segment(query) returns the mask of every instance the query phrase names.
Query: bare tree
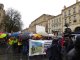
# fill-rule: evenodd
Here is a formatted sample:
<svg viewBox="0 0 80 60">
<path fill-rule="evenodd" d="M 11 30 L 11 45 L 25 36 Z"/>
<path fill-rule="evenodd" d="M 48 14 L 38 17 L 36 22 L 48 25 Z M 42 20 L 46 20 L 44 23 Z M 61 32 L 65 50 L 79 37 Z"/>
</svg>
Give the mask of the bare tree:
<svg viewBox="0 0 80 60">
<path fill-rule="evenodd" d="M 13 31 L 14 32 L 20 31 L 22 29 L 22 25 L 21 16 L 19 12 L 18 11 L 11 8 L 7 10 L 3 20 L 2 22 L 2 26 L 3 24 L 5 28 L 5 31 L 9 32 Z"/>
</svg>

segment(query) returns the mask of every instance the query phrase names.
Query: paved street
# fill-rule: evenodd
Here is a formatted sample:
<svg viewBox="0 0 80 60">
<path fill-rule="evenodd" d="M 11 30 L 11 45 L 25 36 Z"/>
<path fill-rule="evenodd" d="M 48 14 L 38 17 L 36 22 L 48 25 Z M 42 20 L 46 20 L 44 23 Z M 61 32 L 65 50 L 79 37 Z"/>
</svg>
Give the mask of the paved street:
<svg viewBox="0 0 80 60">
<path fill-rule="evenodd" d="M 28 59 L 26 55 L 21 54 L 17 53 L 18 54 L 13 53 L 12 49 L 11 48 L 7 49 L 7 46 L 0 46 L 0 60 L 48 60 L 45 56 L 39 56 L 29 57 L 29 59 Z"/>
<path fill-rule="evenodd" d="M 42 56 L 38 56 L 30 57 L 30 60 L 48 60 L 46 56 L 42 55 L 44 56 L 40 55 Z"/>
<path fill-rule="evenodd" d="M 9 49 L 7 49 L 7 46 L 0 46 L 0 60 L 27 60 L 27 56 L 17 53 L 16 54 L 14 53 L 13 52 L 11 48 Z"/>
</svg>

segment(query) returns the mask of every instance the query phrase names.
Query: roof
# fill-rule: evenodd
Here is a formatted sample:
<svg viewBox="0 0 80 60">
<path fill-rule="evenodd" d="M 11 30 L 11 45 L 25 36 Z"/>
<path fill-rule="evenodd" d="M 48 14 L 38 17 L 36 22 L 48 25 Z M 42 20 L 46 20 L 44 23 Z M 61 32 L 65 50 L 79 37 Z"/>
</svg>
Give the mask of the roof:
<svg viewBox="0 0 80 60">
<path fill-rule="evenodd" d="M 61 10 L 63 11 L 75 5 L 80 3 L 80 1 L 70 6 L 65 8 L 66 9 Z"/>
</svg>

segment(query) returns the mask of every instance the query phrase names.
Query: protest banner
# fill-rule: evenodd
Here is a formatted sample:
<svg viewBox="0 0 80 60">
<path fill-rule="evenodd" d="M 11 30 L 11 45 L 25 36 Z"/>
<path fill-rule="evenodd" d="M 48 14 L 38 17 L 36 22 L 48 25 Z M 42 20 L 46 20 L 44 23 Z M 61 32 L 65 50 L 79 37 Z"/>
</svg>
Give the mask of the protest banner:
<svg viewBox="0 0 80 60">
<path fill-rule="evenodd" d="M 40 55 L 46 54 L 46 49 L 51 45 L 52 41 L 53 40 L 29 40 L 29 56 Z"/>
<path fill-rule="evenodd" d="M 39 55 L 42 54 L 43 44 L 44 43 L 40 40 L 30 40 L 29 43 L 29 56 Z"/>
<path fill-rule="evenodd" d="M 44 40 L 43 47 L 43 54 L 46 54 L 46 51 L 49 46 L 50 48 L 50 46 L 52 42 L 52 40 Z"/>
<path fill-rule="evenodd" d="M 44 26 L 42 26 L 36 25 L 36 33 L 41 35 L 44 36 L 48 36 L 48 33 L 46 31 Z"/>
</svg>

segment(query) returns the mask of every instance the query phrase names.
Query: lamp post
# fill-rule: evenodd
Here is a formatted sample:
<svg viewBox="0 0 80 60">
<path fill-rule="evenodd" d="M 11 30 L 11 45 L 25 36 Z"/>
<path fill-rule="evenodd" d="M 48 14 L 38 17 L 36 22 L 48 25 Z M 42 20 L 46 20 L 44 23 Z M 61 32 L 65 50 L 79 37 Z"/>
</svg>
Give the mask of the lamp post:
<svg viewBox="0 0 80 60">
<path fill-rule="evenodd" d="M 69 35 L 72 31 L 69 27 L 69 23 L 65 23 L 64 27 L 65 26 L 66 27 L 64 33 L 69 33 Z"/>
<path fill-rule="evenodd" d="M 69 27 L 69 23 L 65 23 L 65 25 L 64 26 L 68 28 Z"/>
</svg>

